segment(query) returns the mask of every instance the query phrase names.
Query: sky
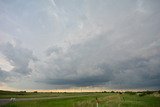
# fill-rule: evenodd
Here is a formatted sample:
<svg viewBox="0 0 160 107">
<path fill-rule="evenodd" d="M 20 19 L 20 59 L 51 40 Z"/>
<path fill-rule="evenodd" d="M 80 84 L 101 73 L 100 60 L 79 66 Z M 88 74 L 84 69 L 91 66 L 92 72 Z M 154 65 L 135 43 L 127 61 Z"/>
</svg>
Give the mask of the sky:
<svg viewBox="0 0 160 107">
<path fill-rule="evenodd" d="M 87 87 L 91 88 L 116 89 L 160 89 L 160 11 L 160 0 L 0 0 L 0 89 L 13 90 L 33 90 L 37 89 L 44 90 L 61 89 Z"/>
</svg>

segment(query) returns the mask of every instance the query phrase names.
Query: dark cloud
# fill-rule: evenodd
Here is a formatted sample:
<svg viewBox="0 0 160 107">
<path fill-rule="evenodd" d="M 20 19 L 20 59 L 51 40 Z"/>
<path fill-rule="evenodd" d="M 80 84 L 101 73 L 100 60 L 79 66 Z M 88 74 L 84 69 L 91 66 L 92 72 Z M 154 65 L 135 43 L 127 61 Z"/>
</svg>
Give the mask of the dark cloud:
<svg viewBox="0 0 160 107">
<path fill-rule="evenodd" d="M 159 73 L 160 67 L 160 58 L 159 53 L 160 51 L 158 45 L 159 47 L 159 42 L 155 40 L 156 41 L 151 42 L 151 44 L 143 45 L 143 44 L 136 48 L 138 52 L 138 54 L 131 49 L 122 47 L 120 48 L 116 48 L 116 45 L 120 43 L 112 45 L 114 46 L 110 45 L 112 47 L 107 47 L 108 43 L 104 42 L 108 39 L 106 35 L 101 35 L 91 40 L 84 43 L 85 44 L 72 45 L 68 50 L 68 51 L 57 55 L 54 51 L 52 56 L 50 57 L 46 64 L 47 64 L 47 69 L 44 70 L 48 72 L 48 73 L 44 79 L 43 79 L 39 81 L 44 82 L 49 84 L 60 85 L 83 86 L 103 85 L 109 87 L 119 88 L 123 88 L 156 87 L 160 87 L 159 81 L 160 71 Z M 129 52 L 133 55 L 127 55 L 129 50 Z M 121 43 L 119 44 L 124 46 L 125 44 Z M 108 34 L 113 35 L 114 32 Z M 128 46 L 131 44 L 127 44 Z M 107 85 L 110 84 L 110 86 Z"/>
<path fill-rule="evenodd" d="M 82 73 L 84 74 L 79 75 L 78 73 L 74 74 L 69 74 L 69 78 L 67 75 L 68 75 L 67 73 L 65 78 L 65 75 L 64 75 L 59 72 L 60 74 L 55 76 L 58 76 L 54 78 L 50 77 L 52 76 L 46 76 L 49 77 L 43 80 L 39 80 L 39 82 L 44 82 L 48 84 L 60 85 L 64 85 L 79 86 L 93 86 L 100 85 L 104 84 L 103 85 L 107 82 L 112 80 L 113 77 L 112 70 L 106 67 L 108 66 L 103 64 L 101 65 L 98 67 L 98 65 L 96 69 L 101 69 L 99 70 L 103 72 L 101 73 L 93 74 L 85 72 Z M 64 68 L 63 71 L 61 71 L 62 72 L 66 71 L 65 70 Z M 88 71 L 91 72 L 95 72 L 93 71 Z M 71 71 L 66 72 L 68 73 Z M 73 72 L 72 70 L 71 72 Z"/>
<path fill-rule="evenodd" d="M 115 66 L 117 71 L 115 75 L 114 73 L 114 81 L 112 81 L 113 86 L 117 88 L 124 88 L 122 89 L 129 88 L 150 88 L 160 88 L 160 80 L 159 78 L 160 74 L 159 69 L 160 71 L 160 56 L 158 55 L 157 57 L 153 56 L 146 59 L 144 58 L 133 58 L 124 62 L 122 62 Z"/>
</svg>

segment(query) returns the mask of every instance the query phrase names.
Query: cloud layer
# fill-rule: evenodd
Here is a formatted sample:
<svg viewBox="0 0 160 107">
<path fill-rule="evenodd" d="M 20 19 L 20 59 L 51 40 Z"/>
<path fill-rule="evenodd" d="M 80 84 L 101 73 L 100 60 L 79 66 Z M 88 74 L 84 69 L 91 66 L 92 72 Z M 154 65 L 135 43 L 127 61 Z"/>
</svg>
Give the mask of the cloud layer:
<svg viewBox="0 0 160 107">
<path fill-rule="evenodd" d="M 17 0 L 9 4 L 2 0 L 0 6 L 3 7 L 0 16 L 0 39 L 3 39 L 0 44 L 0 52 L 5 60 L 9 62 L 13 67 L 13 69 L 9 71 L 5 71 L 4 69 L 0 68 L 0 81 L 17 88 L 24 86 L 29 89 L 34 88 L 51 89 L 67 87 L 73 87 L 90 86 L 123 89 L 145 89 L 143 88 L 152 89 L 159 89 L 160 87 L 160 40 L 160 30 L 159 32 L 160 24 L 160 15 L 159 0 L 152 1 L 148 0 L 134 0 L 136 1 L 126 0 L 119 1 L 113 0 L 86 0 L 68 1 L 58 0 L 38 1 L 40 2 L 34 1 L 26 2 L 25 0 L 19 1 Z M 14 84 L 8 81 L 15 81 L 23 79 L 23 80 Z M 16 40 L 18 40 L 15 43 L 11 43 Z M 18 41 L 22 42 L 16 45 Z M 24 83 L 28 84 L 26 87 Z M 17 77 L 22 77 L 18 79 Z"/>
</svg>

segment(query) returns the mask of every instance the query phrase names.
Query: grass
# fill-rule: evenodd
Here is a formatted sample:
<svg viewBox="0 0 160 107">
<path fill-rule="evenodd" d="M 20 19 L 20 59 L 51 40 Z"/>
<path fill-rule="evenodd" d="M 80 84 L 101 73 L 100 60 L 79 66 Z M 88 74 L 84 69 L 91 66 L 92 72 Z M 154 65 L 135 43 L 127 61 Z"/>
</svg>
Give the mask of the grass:
<svg viewBox="0 0 160 107">
<path fill-rule="evenodd" d="M 145 96 L 140 96 L 139 94 L 135 93 L 133 94 L 123 93 L 50 93 L 54 95 L 60 96 L 61 97 L 56 97 L 52 99 L 35 100 L 29 101 L 20 101 L 9 103 L 1 107 L 96 107 L 96 97 L 98 98 L 99 102 L 99 107 L 160 107 L 160 98 L 158 93 L 148 94 L 143 95 Z M 41 93 L 36 93 L 41 95 L 38 96 L 45 96 Z M 43 93 L 43 94 L 47 95 L 49 93 Z M 34 96 L 35 98 L 35 95 L 31 95 Z M 51 94 L 50 96 L 52 96 Z"/>
</svg>

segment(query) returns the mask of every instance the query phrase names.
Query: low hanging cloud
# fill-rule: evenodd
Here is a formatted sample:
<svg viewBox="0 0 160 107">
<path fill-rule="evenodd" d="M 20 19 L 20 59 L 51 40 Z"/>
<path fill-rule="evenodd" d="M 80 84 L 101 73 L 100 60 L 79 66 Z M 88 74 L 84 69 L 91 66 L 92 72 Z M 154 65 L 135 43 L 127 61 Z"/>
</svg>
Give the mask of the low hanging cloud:
<svg viewBox="0 0 160 107">
<path fill-rule="evenodd" d="M 84 86 L 94 86 L 103 85 L 112 88 L 137 88 L 160 87 L 159 81 L 160 71 L 159 73 L 160 67 L 160 58 L 159 54 L 160 50 L 159 45 L 160 45 L 159 40 L 150 40 L 150 36 L 148 39 L 149 44 L 145 44 L 146 41 L 141 41 L 141 45 L 137 46 L 138 42 L 138 36 L 134 35 L 134 37 L 130 36 L 124 41 L 120 38 L 112 44 L 105 42 L 109 39 L 104 33 L 82 44 L 72 45 L 67 51 L 63 51 L 62 48 L 54 47 L 51 49 L 57 51 L 53 51 L 49 54 L 47 54 L 49 58 L 48 59 L 43 66 L 39 67 L 39 71 L 45 70 L 41 72 L 47 72 L 44 77 L 37 81 L 43 82 L 49 84 L 57 85 Z M 114 37 L 115 32 L 110 33 L 110 35 Z M 130 38 L 135 41 L 130 42 Z"/>
<path fill-rule="evenodd" d="M 156 87 L 156 88 L 160 86 L 159 82 L 160 80 L 159 78 L 160 74 L 159 70 L 160 68 L 160 59 L 159 52 L 160 52 L 159 48 L 153 47 L 142 51 L 140 55 L 136 55 L 133 57 L 128 56 L 123 56 L 123 54 L 114 57 L 114 53 L 112 57 L 107 59 L 107 54 L 102 51 L 101 52 L 96 54 L 98 47 L 93 49 L 89 48 L 89 50 L 85 45 L 83 48 L 79 47 L 69 49 L 69 52 L 59 56 L 51 56 L 49 60 L 46 63 L 47 66 L 44 72 L 47 71 L 47 75 L 46 73 L 45 75 L 46 78 L 39 80 L 48 84 L 59 85 L 81 86 L 92 86 L 97 85 L 95 86 L 102 85 L 107 86 L 108 83 L 112 84 L 110 88 L 127 88 L 152 87 Z M 106 54 L 106 58 L 105 60 L 103 54 Z M 112 53 L 108 54 L 108 56 L 112 56 Z M 144 55 L 146 51 L 148 55 Z M 116 59 L 114 58 L 120 57 L 120 59 Z M 124 54 L 125 55 L 125 51 Z"/>
<path fill-rule="evenodd" d="M 35 61 L 38 59 L 34 56 L 33 55 L 32 51 L 29 50 L 21 47 L 15 44 L 12 44 L 8 42 L 9 43 L 1 44 L 0 47 L 0 51 L 2 55 L 3 53 L 4 58 L 14 67 L 9 71 L 7 71 L 0 69 L 0 76 L 3 81 L 15 81 L 11 79 L 19 79 L 17 78 L 21 79 L 21 77 L 26 76 L 31 74 L 32 70 L 29 66 L 30 61 Z"/>
</svg>

